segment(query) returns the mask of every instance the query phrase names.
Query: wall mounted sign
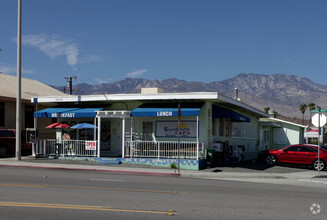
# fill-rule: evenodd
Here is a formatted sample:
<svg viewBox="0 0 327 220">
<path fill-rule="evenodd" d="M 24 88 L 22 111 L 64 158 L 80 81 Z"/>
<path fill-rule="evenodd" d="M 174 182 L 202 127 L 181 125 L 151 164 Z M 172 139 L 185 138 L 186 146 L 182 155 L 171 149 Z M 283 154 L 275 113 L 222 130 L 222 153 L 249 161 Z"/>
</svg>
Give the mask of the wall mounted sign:
<svg viewBox="0 0 327 220">
<path fill-rule="evenodd" d="M 156 121 L 156 137 L 178 137 L 178 122 L 177 120 L 175 121 Z M 180 137 L 183 138 L 196 138 L 197 136 L 197 122 L 192 120 L 193 121 L 184 121 L 182 120 L 180 124 Z"/>
</svg>

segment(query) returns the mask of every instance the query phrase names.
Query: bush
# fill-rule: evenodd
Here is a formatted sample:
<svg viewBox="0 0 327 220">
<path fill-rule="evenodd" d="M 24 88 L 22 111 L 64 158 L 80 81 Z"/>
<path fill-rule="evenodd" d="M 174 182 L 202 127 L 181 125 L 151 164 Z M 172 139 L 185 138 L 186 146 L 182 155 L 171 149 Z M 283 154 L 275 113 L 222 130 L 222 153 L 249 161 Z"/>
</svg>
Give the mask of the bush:
<svg viewBox="0 0 327 220">
<path fill-rule="evenodd" d="M 318 145 L 318 139 L 314 139 L 309 142 L 312 144 Z"/>
<path fill-rule="evenodd" d="M 177 169 L 177 165 L 175 163 L 171 163 L 173 164 L 170 164 L 170 167 L 174 169 Z"/>
</svg>

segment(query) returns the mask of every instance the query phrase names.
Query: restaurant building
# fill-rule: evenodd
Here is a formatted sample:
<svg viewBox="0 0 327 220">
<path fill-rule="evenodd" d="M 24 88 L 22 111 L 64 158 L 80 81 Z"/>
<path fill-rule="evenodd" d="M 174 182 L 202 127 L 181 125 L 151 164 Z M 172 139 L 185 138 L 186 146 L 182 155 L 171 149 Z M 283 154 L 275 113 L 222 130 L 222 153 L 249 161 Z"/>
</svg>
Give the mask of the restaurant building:
<svg viewBox="0 0 327 220">
<path fill-rule="evenodd" d="M 240 101 L 237 97 L 231 98 L 215 92 L 165 93 L 160 88 L 142 88 L 141 93 L 137 94 L 72 95 L 68 96 L 43 96 L 31 98 L 37 104 L 50 104 L 55 106 L 34 113 L 38 125 L 43 120 L 51 118 L 52 122 L 64 123 L 72 126 L 84 123 L 92 125 L 86 129 L 61 128 L 53 130 L 53 136 L 46 139 L 40 139 L 35 146 L 36 155 L 56 155 L 61 159 L 92 160 L 101 163 L 132 163 L 171 167 L 179 161 L 181 169 L 200 169 L 205 167 L 210 159 L 210 152 L 218 152 L 222 160 L 227 160 L 231 157 L 233 149 L 238 148 L 241 152 L 243 160 L 255 159 L 259 150 L 261 149 L 259 119 L 271 117 L 269 115 Z M 64 132 L 69 132 L 71 139 L 66 141 L 61 137 Z"/>
</svg>

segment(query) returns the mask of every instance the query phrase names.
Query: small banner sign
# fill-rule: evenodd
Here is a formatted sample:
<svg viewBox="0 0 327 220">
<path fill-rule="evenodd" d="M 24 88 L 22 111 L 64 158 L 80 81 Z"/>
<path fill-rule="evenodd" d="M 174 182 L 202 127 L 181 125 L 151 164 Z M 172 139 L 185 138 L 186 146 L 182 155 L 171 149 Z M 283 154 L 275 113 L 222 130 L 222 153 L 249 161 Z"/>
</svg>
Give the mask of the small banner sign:
<svg viewBox="0 0 327 220">
<path fill-rule="evenodd" d="M 96 150 L 96 141 L 86 141 L 85 144 L 85 149 L 88 150 Z"/>
</svg>

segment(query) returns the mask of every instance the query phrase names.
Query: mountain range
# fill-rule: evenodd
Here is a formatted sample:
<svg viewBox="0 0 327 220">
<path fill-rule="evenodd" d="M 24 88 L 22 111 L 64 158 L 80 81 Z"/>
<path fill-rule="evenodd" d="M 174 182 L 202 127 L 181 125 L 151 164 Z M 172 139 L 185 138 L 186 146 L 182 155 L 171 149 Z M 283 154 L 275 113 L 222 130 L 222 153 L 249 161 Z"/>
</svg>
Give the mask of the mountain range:
<svg viewBox="0 0 327 220">
<path fill-rule="evenodd" d="M 151 80 L 139 78 L 125 78 L 117 82 L 92 85 L 84 83 L 74 85 L 74 89 L 78 89 L 72 94 L 102 94 L 125 93 L 140 93 L 142 87 L 157 87 L 162 89 L 166 92 L 217 92 L 230 97 L 234 97 L 235 92 L 235 88 L 238 88 L 238 95 L 241 99 L 241 101 L 258 109 L 263 111 L 266 106 L 272 110 L 277 112 L 280 117 L 299 123 L 301 123 L 302 114 L 299 109 L 300 104 L 305 104 L 314 103 L 319 106 L 324 107 L 327 102 L 327 86 L 316 83 L 306 78 L 293 75 L 279 74 L 266 75 L 253 73 L 246 74 L 240 73 L 234 77 L 221 81 L 207 83 L 199 82 L 191 82 L 174 78 L 163 80 Z M 309 119 L 309 109 L 306 110 L 305 119 Z M 62 92 L 64 87 L 52 86 Z"/>
</svg>

